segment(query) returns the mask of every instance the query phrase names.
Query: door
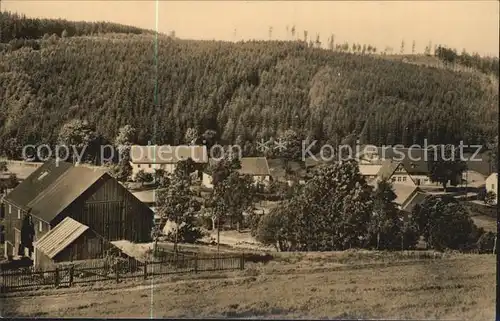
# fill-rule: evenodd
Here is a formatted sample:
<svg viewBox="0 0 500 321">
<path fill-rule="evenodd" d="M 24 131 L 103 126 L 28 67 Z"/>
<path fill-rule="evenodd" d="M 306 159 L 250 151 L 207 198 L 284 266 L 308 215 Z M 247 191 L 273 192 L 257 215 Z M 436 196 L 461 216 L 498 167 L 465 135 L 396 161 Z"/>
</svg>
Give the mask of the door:
<svg viewBox="0 0 500 321">
<path fill-rule="evenodd" d="M 13 256 L 23 255 L 21 253 L 20 255 L 21 247 L 21 232 L 19 229 L 15 228 L 14 229 L 14 237 L 15 239 L 13 251 Z"/>
</svg>

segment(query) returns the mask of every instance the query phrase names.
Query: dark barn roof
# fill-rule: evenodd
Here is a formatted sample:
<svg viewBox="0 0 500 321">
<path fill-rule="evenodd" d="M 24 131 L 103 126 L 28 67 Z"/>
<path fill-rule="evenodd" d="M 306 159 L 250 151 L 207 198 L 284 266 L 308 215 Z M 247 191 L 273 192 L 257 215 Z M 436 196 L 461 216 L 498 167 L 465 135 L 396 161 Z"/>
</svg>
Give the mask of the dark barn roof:
<svg viewBox="0 0 500 321">
<path fill-rule="evenodd" d="M 93 169 L 81 166 L 74 166 L 70 163 L 52 160 L 46 162 L 5 197 L 6 201 L 15 205 L 20 208 L 45 221 L 50 222 L 68 206 L 102 177 L 106 175 L 106 171 L 98 169 Z"/>
</svg>

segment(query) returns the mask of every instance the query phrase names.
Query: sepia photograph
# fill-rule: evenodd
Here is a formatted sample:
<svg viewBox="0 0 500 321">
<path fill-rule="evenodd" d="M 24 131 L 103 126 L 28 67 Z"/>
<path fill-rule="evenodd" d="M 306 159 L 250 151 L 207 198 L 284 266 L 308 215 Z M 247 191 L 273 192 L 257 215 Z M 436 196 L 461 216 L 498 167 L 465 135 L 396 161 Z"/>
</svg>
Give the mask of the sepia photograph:
<svg viewBox="0 0 500 321">
<path fill-rule="evenodd" d="M 179 319 L 183 318 L 377 320 L 498 320 L 498 231 L 499 31 L 499 1 L 339 1 L 0 0 L 0 318 L 126 318 Z"/>
</svg>

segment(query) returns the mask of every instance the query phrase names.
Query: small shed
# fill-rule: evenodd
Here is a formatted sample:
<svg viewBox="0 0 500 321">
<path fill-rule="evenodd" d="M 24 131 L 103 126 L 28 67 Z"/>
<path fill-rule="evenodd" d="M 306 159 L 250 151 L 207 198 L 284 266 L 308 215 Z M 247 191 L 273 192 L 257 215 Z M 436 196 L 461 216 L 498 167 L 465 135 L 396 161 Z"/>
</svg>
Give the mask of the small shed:
<svg viewBox="0 0 500 321">
<path fill-rule="evenodd" d="M 40 238 L 34 245 L 34 263 L 35 267 L 43 270 L 47 270 L 55 267 L 58 263 L 101 258 L 113 245 L 98 235 L 91 229 L 87 226 L 67 216 L 55 227 Z"/>
</svg>

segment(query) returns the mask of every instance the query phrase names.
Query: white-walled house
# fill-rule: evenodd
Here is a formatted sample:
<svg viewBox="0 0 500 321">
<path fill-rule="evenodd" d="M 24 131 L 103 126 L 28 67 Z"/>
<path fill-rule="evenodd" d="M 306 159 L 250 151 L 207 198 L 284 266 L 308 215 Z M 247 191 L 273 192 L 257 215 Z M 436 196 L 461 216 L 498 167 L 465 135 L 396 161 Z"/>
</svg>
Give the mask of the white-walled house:
<svg viewBox="0 0 500 321">
<path fill-rule="evenodd" d="M 359 167 L 360 174 L 365 177 L 366 181 L 368 182 L 384 180 L 388 180 L 395 184 L 401 184 L 411 186 L 416 186 L 416 184 L 404 166 L 401 162 L 396 162 L 389 160 L 384 160 L 376 164 L 360 164 Z"/>
<path fill-rule="evenodd" d="M 142 170 L 146 173 L 154 174 L 156 169 L 162 169 L 166 172 L 173 173 L 178 161 L 190 158 L 196 163 L 203 164 L 208 162 L 208 155 L 206 146 L 194 146 L 182 145 L 178 146 L 162 145 L 149 145 L 145 146 L 137 145 L 132 145 L 130 151 L 130 163 L 132 167 L 132 178 L 141 170 Z"/>
<path fill-rule="evenodd" d="M 486 180 L 486 191 L 495 193 L 495 195 L 498 195 L 498 173 L 492 173 Z M 495 198 L 494 202 L 496 205 L 497 201 L 497 198 Z"/>
<path fill-rule="evenodd" d="M 264 185 L 268 185 L 271 181 L 271 177 L 269 168 L 267 160 L 265 157 L 244 157 L 240 159 L 241 169 L 238 170 L 239 173 L 243 175 L 247 175 L 251 176 L 256 184 L 260 183 Z M 213 188 L 212 180 L 212 176 L 210 174 L 203 172 L 202 185 L 206 188 Z M 211 159 L 210 163 L 216 162 Z"/>
<path fill-rule="evenodd" d="M 382 165 L 383 161 L 390 160 L 401 163 L 413 181 L 417 186 L 430 187 L 439 186 L 440 184 L 431 182 L 429 175 L 430 173 L 428 159 L 431 155 L 429 151 L 421 148 L 401 148 L 386 146 L 388 147 L 376 147 L 368 145 L 360 147 L 360 151 L 356 156 L 360 165 Z M 396 180 L 399 178 L 396 175 Z"/>
</svg>

